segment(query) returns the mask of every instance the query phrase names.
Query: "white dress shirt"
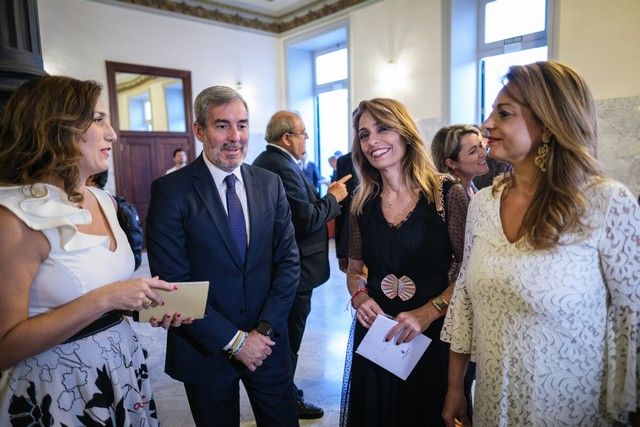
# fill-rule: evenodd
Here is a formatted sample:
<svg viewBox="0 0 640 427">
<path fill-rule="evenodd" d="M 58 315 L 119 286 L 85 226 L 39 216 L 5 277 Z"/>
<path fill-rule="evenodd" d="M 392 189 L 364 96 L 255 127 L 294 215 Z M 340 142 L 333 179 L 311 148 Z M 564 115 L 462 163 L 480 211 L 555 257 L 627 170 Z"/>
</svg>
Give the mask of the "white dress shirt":
<svg viewBox="0 0 640 427">
<path fill-rule="evenodd" d="M 228 212 L 226 197 L 227 186 L 224 180 L 229 174 L 234 174 L 238 181 L 235 186 L 236 193 L 240 201 L 243 211 L 245 222 L 247 238 L 247 244 L 249 244 L 250 231 L 248 209 L 247 194 L 244 181 L 239 166 L 231 172 L 227 172 L 214 165 L 203 152 L 203 158 L 207 167 L 210 172 L 223 205 L 224 209 Z M 222 349 L 226 351 L 230 349 L 233 343 L 242 331 L 238 330 L 238 331 L 227 344 Z"/>
<path fill-rule="evenodd" d="M 224 208 L 228 212 L 226 197 L 227 186 L 224 180 L 229 174 L 234 174 L 239 182 L 235 184 L 235 189 L 241 204 L 245 221 L 247 240 L 247 244 L 249 244 L 250 233 L 248 207 L 247 194 L 244 181 L 241 172 L 240 167 L 238 167 L 231 172 L 224 171 L 210 162 L 206 155 L 203 154 L 203 158 L 211 174 L 214 181 Z"/>
</svg>

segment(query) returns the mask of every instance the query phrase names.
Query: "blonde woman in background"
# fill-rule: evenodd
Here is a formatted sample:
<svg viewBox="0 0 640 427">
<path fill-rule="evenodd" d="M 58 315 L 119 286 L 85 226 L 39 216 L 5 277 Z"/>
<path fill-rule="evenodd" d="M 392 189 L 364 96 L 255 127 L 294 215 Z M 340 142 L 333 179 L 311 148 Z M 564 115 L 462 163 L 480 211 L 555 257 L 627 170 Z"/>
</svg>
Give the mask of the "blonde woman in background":
<svg viewBox="0 0 640 427">
<path fill-rule="evenodd" d="M 459 179 L 469 198 L 478 191 L 473 182 L 474 177 L 483 175 L 489 172 L 483 138 L 481 130 L 473 125 L 455 124 L 441 128 L 435 135 L 431 144 L 431 150 L 434 162 L 439 172 L 451 174 Z"/>
</svg>

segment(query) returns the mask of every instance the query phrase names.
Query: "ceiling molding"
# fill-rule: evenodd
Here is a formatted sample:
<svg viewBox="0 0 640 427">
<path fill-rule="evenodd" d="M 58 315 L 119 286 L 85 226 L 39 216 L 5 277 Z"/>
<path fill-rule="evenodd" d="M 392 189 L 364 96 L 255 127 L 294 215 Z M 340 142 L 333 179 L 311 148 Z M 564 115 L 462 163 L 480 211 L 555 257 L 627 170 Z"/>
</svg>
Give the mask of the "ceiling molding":
<svg viewBox="0 0 640 427">
<path fill-rule="evenodd" d="M 369 2 L 372 0 L 320 0 L 279 17 L 274 17 L 246 9 L 236 7 L 213 2 L 202 2 L 198 3 L 193 1 L 188 2 L 177 0 L 116 0 L 111 3 L 121 3 L 146 8 L 150 8 L 164 12 L 184 15 L 190 17 L 207 20 L 278 34 L 323 18 L 357 5 Z"/>
</svg>

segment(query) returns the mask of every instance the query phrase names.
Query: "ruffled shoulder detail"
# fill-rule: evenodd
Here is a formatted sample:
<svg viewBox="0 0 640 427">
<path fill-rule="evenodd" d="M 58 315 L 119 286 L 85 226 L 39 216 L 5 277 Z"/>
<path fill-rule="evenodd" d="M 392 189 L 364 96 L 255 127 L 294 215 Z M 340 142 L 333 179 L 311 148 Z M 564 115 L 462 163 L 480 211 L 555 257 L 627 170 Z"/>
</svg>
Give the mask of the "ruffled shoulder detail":
<svg viewBox="0 0 640 427">
<path fill-rule="evenodd" d="M 79 208 L 69 201 L 67 195 L 60 188 L 47 184 L 36 184 L 32 185 L 25 185 L 0 187 L 0 204 L 11 211 L 31 229 L 40 231 L 57 228 L 59 232 L 61 248 L 67 252 L 85 249 L 101 245 L 107 240 L 108 236 L 101 236 L 91 235 L 79 232 L 75 224 L 89 224 L 92 220 L 90 212 Z"/>
</svg>

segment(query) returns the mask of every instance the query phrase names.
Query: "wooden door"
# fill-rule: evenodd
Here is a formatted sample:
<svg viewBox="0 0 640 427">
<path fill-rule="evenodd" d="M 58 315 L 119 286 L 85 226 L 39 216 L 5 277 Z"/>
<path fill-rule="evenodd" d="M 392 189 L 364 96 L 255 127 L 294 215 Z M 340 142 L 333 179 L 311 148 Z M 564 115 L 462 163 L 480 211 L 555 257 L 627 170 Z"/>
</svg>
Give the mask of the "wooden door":
<svg viewBox="0 0 640 427">
<path fill-rule="evenodd" d="M 122 196 L 137 208 L 143 225 L 146 218 L 150 197 L 150 187 L 153 180 L 165 174 L 166 170 L 173 166 L 173 153 L 176 148 L 182 148 L 187 154 L 188 161 L 192 161 L 195 156 L 194 138 L 191 129 L 192 114 L 191 99 L 191 83 L 190 72 L 185 71 L 106 61 L 109 90 L 109 98 L 111 122 L 119 137 L 114 147 L 114 169 L 117 195 Z M 118 86 L 117 73 L 131 73 L 152 79 L 156 76 L 176 78 L 182 81 L 183 106 L 184 110 L 184 125 L 180 131 L 157 131 L 131 130 L 128 123 L 121 127 L 121 115 L 118 110 L 123 101 L 117 97 L 122 94 L 122 83 Z"/>
<path fill-rule="evenodd" d="M 193 159 L 193 153 L 188 140 L 185 136 L 178 136 L 170 134 L 129 132 L 120 132 L 119 139 L 116 145 L 114 162 L 116 166 L 115 173 L 117 194 L 123 196 L 131 203 L 135 205 L 144 225 L 150 198 L 150 187 L 153 180 L 165 174 L 166 170 L 173 166 L 173 153 L 176 148 L 182 148 L 187 154 L 189 159 Z"/>
</svg>

